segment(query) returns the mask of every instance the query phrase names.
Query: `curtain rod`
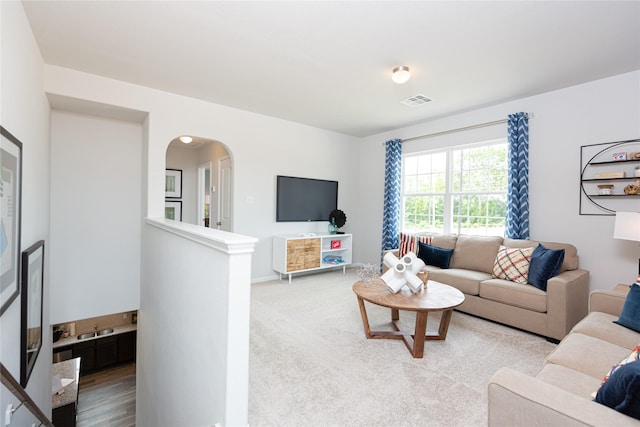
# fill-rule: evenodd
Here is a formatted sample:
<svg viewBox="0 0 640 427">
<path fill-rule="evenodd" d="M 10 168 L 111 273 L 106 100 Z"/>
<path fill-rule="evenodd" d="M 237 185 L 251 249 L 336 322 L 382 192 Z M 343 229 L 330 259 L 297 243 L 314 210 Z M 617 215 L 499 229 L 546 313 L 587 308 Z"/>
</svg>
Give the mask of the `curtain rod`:
<svg viewBox="0 0 640 427">
<path fill-rule="evenodd" d="M 469 130 L 500 124 L 507 123 L 509 119 L 500 119 L 502 120 L 497 120 L 468 126 L 449 130 L 419 136 L 403 139 L 402 142 L 406 142 L 419 139 L 423 139 L 433 137 Z M 525 116 L 528 118 L 532 118 L 534 113 L 527 113 Z"/>
</svg>

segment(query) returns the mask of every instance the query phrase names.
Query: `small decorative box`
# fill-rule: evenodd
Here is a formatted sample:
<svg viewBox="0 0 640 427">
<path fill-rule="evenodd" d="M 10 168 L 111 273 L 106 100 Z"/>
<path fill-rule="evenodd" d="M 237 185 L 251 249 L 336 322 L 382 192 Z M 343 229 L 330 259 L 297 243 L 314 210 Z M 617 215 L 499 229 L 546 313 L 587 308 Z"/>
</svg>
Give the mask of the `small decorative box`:
<svg viewBox="0 0 640 427">
<path fill-rule="evenodd" d="M 331 243 L 331 249 L 340 249 L 341 247 L 341 240 L 332 240 Z"/>
<path fill-rule="evenodd" d="M 626 176 L 626 172 L 622 171 L 617 171 L 619 172 L 610 172 L 596 173 L 595 176 L 596 179 L 604 179 L 621 178 L 625 178 Z"/>
<path fill-rule="evenodd" d="M 627 159 L 627 153 L 625 152 L 616 152 L 618 153 L 613 153 L 613 160 L 618 161 L 628 160 Z"/>
</svg>

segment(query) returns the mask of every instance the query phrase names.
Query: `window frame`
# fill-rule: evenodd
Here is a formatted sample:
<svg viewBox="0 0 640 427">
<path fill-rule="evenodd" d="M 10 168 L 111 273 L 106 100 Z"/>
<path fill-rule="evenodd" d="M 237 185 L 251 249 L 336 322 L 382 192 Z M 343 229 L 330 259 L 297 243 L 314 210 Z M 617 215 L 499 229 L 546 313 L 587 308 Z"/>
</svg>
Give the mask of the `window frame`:
<svg viewBox="0 0 640 427">
<path fill-rule="evenodd" d="M 460 234 L 461 228 L 461 224 L 460 220 L 454 221 L 454 198 L 469 195 L 504 195 L 505 204 L 507 200 L 508 180 L 505 184 L 504 190 L 459 191 L 454 193 L 454 174 L 460 170 L 453 171 L 454 153 L 456 151 L 501 145 L 505 146 L 507 156 L 505 160 L 505 165 L 507 169 L 507 180 L 508 178 L 508 139 L 505 137 L 485 141 L 441 147 L 402 154 L 401 185 L 400 228 L 402 231 L 414 233 L 428 230 L 422 229 L 407 229 L 405 221 L 406 217 L 405 206 L 406 196 L 408 198 L 405 177 L 405 164 L 406 158 L 445 153 L 446 164 L 445 171 L 445 193 L 433 192 L 411 193 L 409 197 L 423 196 L 434 197 L 442 196 L 443 200 L 443 225 L 442 230 L 434 232 Z M 493 234 L 487 234 L 488 229 L 485 226 L 485 235 L 495 235 Z M 503 230 L 503 235 L 506 227 L 506 218 Z M 485 215 L 486 220 L 491 217 Z"/>
</svg>

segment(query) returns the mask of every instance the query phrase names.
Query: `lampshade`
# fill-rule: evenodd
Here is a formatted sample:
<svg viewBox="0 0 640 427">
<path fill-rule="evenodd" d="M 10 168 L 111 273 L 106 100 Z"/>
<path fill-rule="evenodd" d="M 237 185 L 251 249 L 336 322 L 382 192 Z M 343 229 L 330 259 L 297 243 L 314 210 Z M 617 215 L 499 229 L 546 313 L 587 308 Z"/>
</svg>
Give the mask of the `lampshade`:
<svg viewBox="0 0 640 427">
<path fill-rule="evenodd" d="M 401 66 L 394 68 L 392 72 L 392 79 L 395 83 L 400 84 L 402 84 L 409 80 L 409 79 L 411 75 L 408 67 L 406 66 Z"/>
<path fill-rule="evenodd" d="M 634 212 L 617 212 L 616 214 L 613 238 L 635 241 L 640 241 L 640 213 Z"/>
</svg>

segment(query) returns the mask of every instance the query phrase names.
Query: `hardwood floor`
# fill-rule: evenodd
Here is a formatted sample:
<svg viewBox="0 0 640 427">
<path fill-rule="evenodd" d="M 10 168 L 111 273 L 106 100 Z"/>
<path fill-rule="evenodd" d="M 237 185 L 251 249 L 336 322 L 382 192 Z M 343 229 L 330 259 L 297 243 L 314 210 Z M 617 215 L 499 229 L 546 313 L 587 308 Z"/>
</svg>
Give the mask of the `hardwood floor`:
<svg viewBox="0 0 640 427">
<path fill-rule="evenodd" d="M 77 427 L 113 426 L 124 427 L 135 427 L 136 370 L 136 364 L 132 363 L 116 367 L 102 371 L 82 376 L 80 380 L 80 389 L 78 403 Z"/>
</svg>

